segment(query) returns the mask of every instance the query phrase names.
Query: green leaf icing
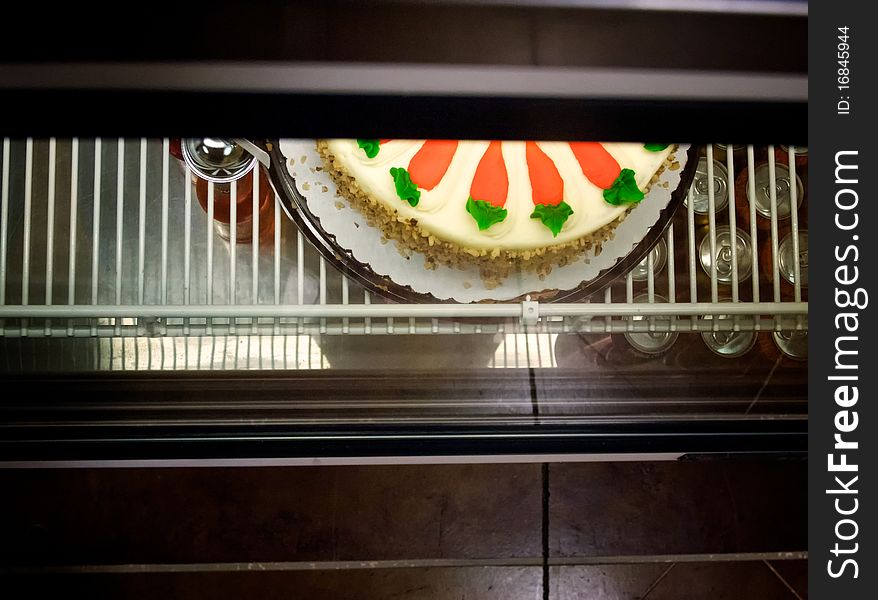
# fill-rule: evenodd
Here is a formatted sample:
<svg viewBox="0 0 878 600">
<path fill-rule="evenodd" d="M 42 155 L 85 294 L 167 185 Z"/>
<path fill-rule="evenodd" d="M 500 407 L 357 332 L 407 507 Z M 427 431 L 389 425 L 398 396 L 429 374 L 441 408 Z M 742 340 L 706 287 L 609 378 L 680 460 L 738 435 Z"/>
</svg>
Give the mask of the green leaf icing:
<svg viewBox="0 0 878 600">
<path fill-rule="evenodd" d="M 397 195 L 403 200 L 407 201 L 413 208 L 419 203 L 420 193 L 417 187 L 412 181 L 410 175 L 406 169 L 394 167 L 390 169 L 390 173 L 393 178 Z"/>
<path fill-rule="evenodd" d="M 504 208 L 498 207 L 484 200 L 475 200 L 470 196 L 466 203 L 466 210 L 474 219 L 477 223 L 480 231 L 487 229 L 494 224 L 503 221 L 509 212 Z"/>
<path fill-rule="evenodd" d="M 620 174 L 614 182 L 611 187 L 603 191 L 603 195 L 606 202 L 613 205 L 618 205 L 638 202 L 644 198 L 644 193 L 637 186 L 635 179 L 635 171 L 626 168 L 622 170 Z"/>
<path fill-rule="evenodd" d="M 368 158 L 373 158 L 378 155 L 380 147 L 379 140 L 377 139 L 357 139 L 357 143 L 360 148 L 364 150 L 365 153 Z"/>
<path fill-rule="evenodd" d="M 572 208 L 563 201 L 556 205 L 550 205 L 542 204 L 536 205 L 533 212 L 530 216 L 532 218 L 537 218 L 552 231 L 553 237 L 557 237 L 563 225 L 573 212 Z"/>
<path fill-rule="evenodd" d="M 660 144 L 648 143 L 644 144 L 644 148 L 648 151 L 654 152 L 658 152 L 662 151 L 667 148 L 670 144 Z"/>
</svg>

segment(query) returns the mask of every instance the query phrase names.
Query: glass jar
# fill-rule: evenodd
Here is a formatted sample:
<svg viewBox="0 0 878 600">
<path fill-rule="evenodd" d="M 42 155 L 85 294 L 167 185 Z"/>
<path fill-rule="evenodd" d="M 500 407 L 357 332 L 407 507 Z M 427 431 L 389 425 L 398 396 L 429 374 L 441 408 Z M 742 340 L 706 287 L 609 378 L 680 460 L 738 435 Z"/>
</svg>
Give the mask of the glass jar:
<svg viewBox="0 0 878 600">
<path fill-rule="evenodd" d="M 236 242 L 245 243 L 253 241 L 254 233 L 254 195 L 258 224 L 257 239 L 261 239 L 273 229 L 275 214 L 272 188 L 268 176 L 255 157 L 241 146 L 230 140 L 219 138 L 183 138 L 180 144 L 180 153 L 191 171 L 197 199 L 201 206 L 208 214 L 212 214 L 216 233 L 225 240 L 231 240 L 233 227 Z"/>
<path fill-rule="evenodd" d="M 264 169 L 260 166 L 251 171 L 241 178 L 231 183 L 213 183 L 196 176 L 195 186 L 196 196 L 204 212 L 209 212 L 210 187 L 213 186 L 213 217 L 215 230 L 220 237 L 227 241 L 231 239 L 232 223 L 232 209 L 233 203 L 235 208 L 235 238 L 237 243 L 248 243 L 253 241 L 253 196 L 257 192 L 258 226 L 257 239 L 262 239 L 274 229 L 274 199 L 271 185 Z M 259 172 L 258 182 L 254 187 L 254 172 Z"/>
</svg>

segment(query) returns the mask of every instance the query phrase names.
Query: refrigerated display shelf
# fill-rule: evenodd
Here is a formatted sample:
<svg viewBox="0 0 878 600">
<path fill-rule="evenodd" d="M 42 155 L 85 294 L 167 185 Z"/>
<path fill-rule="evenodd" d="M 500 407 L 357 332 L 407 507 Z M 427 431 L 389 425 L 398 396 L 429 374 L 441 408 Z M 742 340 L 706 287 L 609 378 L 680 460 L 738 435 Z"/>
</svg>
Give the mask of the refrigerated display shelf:
<svg viewBox="0 0 878 600">
<path fill-rule="evenodd" d="M 247 239 L 222 239 L 210 218 L 214 193 L 209 193 L 206 208 L 199 205 L 187 166 L 169 153 L 170 139 L 5 140 L 2 145 L 2 205 L 0 215 L 0 335 L 8 345 L 15 338 L 69 338 L 69 352 L 63 344 L 52 345 L 61 362 L 75 358 L 75 338 L 95 338 L 96 368 L 118 369 L 141 368 L 318 368 L 326 363 L 324 354 L 314 348 L 312 337 L 343 335 L 493 335 L 497 350 L 488 359 L 490 366 L 554 366 L 554 338 L 564 333 L 589 333 L 807 330 L 807 288 L 801 285 L 804 266 L 794 261 L 792 286 L 779 277 L 779 223 L 776 186 L 808 177 L 794 146 L 778 151 L 772 146 L 725 152 L 725 148 L 706 146 L 708 215 L 695 213 L 694 188 L 662 238 L 667 250 L 666 266 L 654 265 L 652 252 L 646 260 L 644 281 L 636 281 L 632 272 L 583 302 L 553 303 L 408 304 L 387 302 L 335 271 L 287 217 L 276 195 L 273 210 L 259 212 L 259 178 L 254 178 L 253 223 Z M 719 226 L 741 227 L 753 239 L 747 256 L 741 256 L 736 245 L 730 248 L 728 285 L 721 283 L 715 260 L 708 271 L 699 264 L 699 244 L 704 240 L 715 256 Z M 770 219 L 757 214 L 755 202 L 741 197 L 739 178 L 746 178 L 747 197 L 756 198 L 754 170 L 764 162 L 769 172 Z M 806 217 L 807 206 L 798 196 L 808 188 L 789 185 L 791 204 L 798 207 L 788 218 L 794 257 L 799 255 L 800 212 Z M 27 362 L 25 351 L 6 351 L 6 370 L 20 370 L 9 362 Z M 714 174 L 714 156 L 724 151 L 727 174 Z M 717 209 L 718 185 L 727 187 L 728 208 Z M 789 165 L 789 179 L 777 175 L 778 159 Z M 274 220 L 260 236 L 259 218 Z M 34 354 L 52 365 L 50 349 Z M 232 209 L 230 229 L 235 232 L 238 217 Z M 750 261 L 750 280 L 739 264 Z M 509 351 L 520 344 L 526 352 Z"/>
<path fill-rule="evenodd" d="M 739 170 L 740 151 L 727 152 L 725 180 L 706 174 L 709 215 L 695 214 L 694 189 L 662 237 L 667 249 L 664 269 L 648 260 L 642 282 L 631 272 L 597 294 L 575 303 L 400 304 L 372 295 L 331 267 L 285 214 L 279 200 L 255 219 L 273 219 L 257 240 L 224 240 L 198 201 L 187 167 L 169 154 L 170 140 L 3 140 L 0 218 L 0 365 L 6 386 L 0 461 L 193 459 L 341 456 L 515 456 L 641 454 L 675 457 L 686 453 L 799 452 L 804 448 L 806 419 L 804 363 L 789 361 L 770 342 L 774 331 L 807 329 L 807 287 L 801 284 L 806 264 L 793 265 L 794 286 L 777 277 L 781 232 L 806 230 L 807 201 L 781 225 L 777 209 L 762 218 L 739 190 L 744 181 L 753 192 L 756 165 L 766 163 L 775 190 L 779 160 L 789 163 L 790 181 L 801 175 L 803 189 L 792 186 L 792 207 L 807 188 L 807 167 L 794 148 L 747 147 Z M 717 229 L 724 224 L 750 229 L 752 276 L 747 280 L 738 250 L 730 251 L 729 285 L 721 283 L 717 270 L 699 266 L 698 244 L 716 245 Z M 701 332 L 732 330 L 755 331 L 757 339 L 747 354 L 731 361 L 714 355 L 703 344 Z M 634 332 L 680 332 L 672 353 L 639 356 L 619 335 Z M 731 197 L 728 209 L 717 210 L 717 186 L 724 181 Z M 720 148 L 703 150 L 709 160 Z"/>
</svg>

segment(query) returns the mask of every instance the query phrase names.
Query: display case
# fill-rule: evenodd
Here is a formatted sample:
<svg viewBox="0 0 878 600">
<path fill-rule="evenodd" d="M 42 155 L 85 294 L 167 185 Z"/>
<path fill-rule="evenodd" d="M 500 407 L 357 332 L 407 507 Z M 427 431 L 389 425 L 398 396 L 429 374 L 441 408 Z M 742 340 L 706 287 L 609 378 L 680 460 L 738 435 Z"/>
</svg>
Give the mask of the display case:
<svg viewBox="0 0 878 600">
<path fill-rule="evenodd" d="M 807 428 L 807 230 L 808 182 L 804 48 L 796 45 L 803 28 L 802 3 L 746 3 L 761 10 L 721 12 L 709 2 L 683 12 L 470 3 L 454 10 L 505 14 L 509 39 L 531 39 L 531 54 L 498 59 L 489 51 L 454 54 L 450 43 L 398 64 L 373 46 L 359 62 L 351 59 L 353 40 L 318 56 L 315 43 L 292 44 L 268 63 L 167 63 L 164 56 L 122 56 L 95 64 L 86 46 L 77 64 L 5 64 L 1 95 L 20 115 L 2 139 L 2 208 L 0 214 L 0 364 L 5 392 L 0 403 L 1 464 L 296 464 L 318 462 L 523 461 L 703 457 L 758 453 L 804 454 Z M 501 302 L 429 302 L 386 293 L 317 235 L 296 197 L 308 192 L 284 183 L 272 143 L 279 139 L 361 135 L 423 138 L 661 140 L 692 143 L 692 181 L 638 254 L 584 293 L 549 302 L 533 297 Z M 216 226 L 215 184 L 204 201 L 188 165 L 174 154 L 180 137 L 206 133 L 246 138 L 270 157 L 253 170 L 251 196 L 241 201 L 234 186 L 225 232 Z M 562 25 L 567 18 L 593 32 L 613 20 L 624 31 L 648 14 L 669 42 L 653 56 L 564 53 L 547 41 L 579 39 Z M 734 39 L 686 62 L 672 37 L 679 27 L 735 29 L 748 22 L 780 33 L 764 55 Z M 395 24 L 423 23 L 425 11 L 444 24 L 441 8 L 407 3 L 394 7 Z M 327 3 L 323 20 L 352 11 L 381 31 L 385 2 L 370 16 L 344 3 Z M 68 102 L 77 111 L 50 111 L 47 104 Z M 102 112 L 107 102 L 127 107 L 118 115 Z M 477 56 L 504 67 L 473 65 Z"/>
</svg>

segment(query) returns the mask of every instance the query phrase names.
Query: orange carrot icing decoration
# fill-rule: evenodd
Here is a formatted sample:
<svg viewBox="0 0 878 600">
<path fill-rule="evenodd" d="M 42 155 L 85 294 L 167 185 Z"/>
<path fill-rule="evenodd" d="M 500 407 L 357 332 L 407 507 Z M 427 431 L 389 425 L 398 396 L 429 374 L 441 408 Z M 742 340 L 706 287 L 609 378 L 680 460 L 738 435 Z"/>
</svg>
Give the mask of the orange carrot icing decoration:
<svg viewBox="0 0 878 600">
<path fill-rule="evenodd" d="M 554 206 L 562 203 L 564 184 L 554 163 L 539 147 L 535 142 L 529 141 L 526 144 L 526 158 L 533 194 L 533 203 L 537 205 L 541 204 Z"/>
<path fill-rule="evenodd" d="M 476 221 L 480 230 L 485 230 L 495 223 L 503 221 L 509 212 L 504 208 L 507 200 L 509 181 L 500 141 L 492 141 L 478 164 L 471 186 L 470 195 L 466 204 L 466 209 Z"/>
<path fill-rule="evenodd" d="M 526 158 L 532 190 L 532 199 L 535 207 L 531 217 L 539 220 L 552 231 L 553 236 L 557 236 L 566 221 L 573 212 L 572 208 L 563 200 L 564 183 L 554 163 L 539 147 L 535 142 L 530 141 L 526 143 Z"/>
<path fill-rule="evenodd" d="M 414 207 L 418 205 L 420 197 L 420 189 L 429 190 L 433 189 L 445 175 L 459 143 L 457 140 L 427 140 L 412 158 L 407 169 L 394 167 L 390 169 L 390 174 L 393 179 L 397 195 Z"/>
<path fill-rule="evenodd" d="M 420 188 L 426 190 L 432 190 L 443 178 L 454 156 L 459 144 L 459 140 L 427 140 L 410 161 L 408 170 L 412 181 Z"/>
<path fill-rule="evenodd" d="M 602 189 L 609 189 L 621 171 L 618 163 L 600 143 L 592 142 L 570 142 L 569 145 L 580 166 L 583 173 L 593 184 Z"/>
<path fill-rule="evenodd" d="M 636 185 L 634 170 L 628 169 L 621 169 L 618 163 L 600 143 L 592 142 L 570 142 L 569 145 L 577 160 L 583 173 L 593 184 L 604 190 L 603 195 L 607 202 L 614 205 L 638 202 L 645 196 Z"/>
</svg>

